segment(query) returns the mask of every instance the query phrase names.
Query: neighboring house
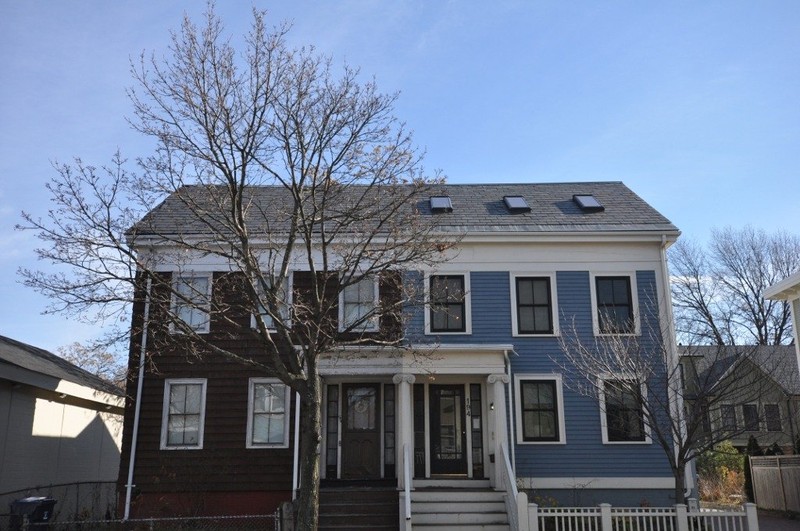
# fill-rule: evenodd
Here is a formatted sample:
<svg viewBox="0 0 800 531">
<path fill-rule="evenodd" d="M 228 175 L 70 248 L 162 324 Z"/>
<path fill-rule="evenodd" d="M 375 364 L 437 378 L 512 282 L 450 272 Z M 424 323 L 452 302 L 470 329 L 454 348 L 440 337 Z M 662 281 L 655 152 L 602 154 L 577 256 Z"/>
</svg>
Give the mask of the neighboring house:
<svg viewBox="0 0 800 531">
<path fill-rule="evenodd" d="M 609 503 L 626 505 L 669 504 L 675 483 L 665 456 L 643 425 L 638 407 L 614 389 L 614 380 L 625 374 L 608 374 L 605 410 L 594 399 L 569 389 L 558 339 L 573 327 L 586 343 L 609 333 L 608 318 L 660 354 L 661 330 L 668 330 L 670 298 L 665 250 L 680 234 L 675 226 L 621 183 L 583 183 L 437 186 L 434 200 L 419 205 L 420 215 L 437 217 L 442 232 L 462 237 L 452 259 L 433 270 L 409 271 L 403 277 L 431 294 L 430 306 L 411 309 L 405 336 L 417 352 L 433 352 L 419 359 L 407 351 L 364 347 L 321 363 L 325 397 L 321 476 L 328 486 L 342 479 L 402 483 L 403 447 L 413 456 L 413 488 L 441 485 L 467 489 L 490 485 L 503 489 L 500 473 L 507 456 L 519 486 L 540 496 L 556 498 L 562 505 Z M 295 437 L 295 399 L 277 379 L 225 360 L 185 361 L 179 352 L 149 352 L 159 372 L 145 372 L 133 483 L 136 487 L 133 515 L 187 513 L 267 513 L 292 496 Z M 178 234 L 191 217 L 172 196 L 149 214 L 151 221 Z M 195 289 L 210 290 L 222 277 L 225 265 L 201 260 L 191 264 Z M 119 489 L 124 494 L 133 429 L 133 399 L 128 400 Z M 388 295 L 378 281 L 341 304 L 372 304 Z M 264 206 L 276 200 L 273 187 L 256 188 L 253 201 Z M 291 288 L 295 293 L 308 283 L 308 271 L 295 270 Z M 247 352 L 246 333 L 239 339 L 226 328 L 226 346 L 237 345 Z M 180 407 L 168 409 L 163 402 L 168 397 L 182 396 Z M 213 321 L 202 331 L 213 335 L 218 324 Z M 165 274 L 179 270 L 166 262 L 161 269 Z M 205 326 L 204 318 L 186 314 L 186 318 Z M 678 363 L 677 354 L 672 346 L 669 363 Z M 133 319 L 141 320 L 142 307 L 138 305 Z M 136 396 L 134 380 L 127 396 Z M 158 247 L 141 250 L 158 253 Z"/>
<path fill-rule="evenodd" d="M 698 383 L 710 391 L 712 407 L 706 407 L 705 430 L 730 430 L 734 435 L 729 439 L 736 448 L 745 449 L 750 436 L 755 436 L 763 450 L 776 443 L 782 447 L 791 447 L 800 432 L 800 378 L 795 361 L 795 346 L 776 346 L 758 345 L 754 346 L 679 346 L 685 378 L 685 397 L 689 406 L 694 406 Z"/>
<path fill-rule="evenodd" d="M 114 509 L 113 490 L 106 484 L 116 480 L 119 467 L 124 399 L 121 390 L 46 350 L 44 350 L 0 335 L 0 512 L 6 513 L 11 501 L 28 496 L 49 496 L 57 499 L 56 514 L 62 515 L 61 519 L 72 519 L 77 515 L 103 517 L 109 508 Z M 101 501 L 95 495 L 106 497 Z"/>
</svg>

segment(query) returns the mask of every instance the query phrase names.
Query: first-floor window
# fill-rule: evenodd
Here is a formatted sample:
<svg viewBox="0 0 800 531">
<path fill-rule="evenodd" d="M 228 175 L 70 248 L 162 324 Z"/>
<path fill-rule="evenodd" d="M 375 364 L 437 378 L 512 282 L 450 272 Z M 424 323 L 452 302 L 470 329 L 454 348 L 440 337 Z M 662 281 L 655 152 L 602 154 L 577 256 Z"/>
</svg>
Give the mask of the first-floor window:
<svg viewBox="0 0 800 531">
<path fill-rule="evenodd" d="M 759 425 L 758 406 L 755 404 L 742 404 L 742 416 L 744 420 L 744 426 L 746 431 L 759 431 Z"/>
<path fill-rule="evenodd" d="M 765 404 L 764 408 L 765 410 L 766 431 L 778 432 L 782 431 L 780 409 L 778 404 Z"/>
<path fill-rule="evenodd" d="M 161 444 L 162 449 L 202 449 L 203 437 L 206 385 L 206 379 L 171 379 L 165 381 L 165 387 Z"/>
<path fill-rule="evenodd" d="M 556 380 L 522 380 L 520 383 L 523 441 L 529 442 L 548 441 L 559 441 L 559 420 L 558 415 L 559 409 Z"/>
<path fill-rule="evenodd" d="M 608 442 L 642 442 L 646 441 L 643 410 L 643 395 L 641 391 L 633 389 L 630 381 L 618 379 L 606 379 L 603 386 L 603 396 L 607 439 Z"/>
<path fill-rule="evenodd" d="M 249 385 L 249 408 L 247 442 L 247 446 L 251 448 L 260 447 L 288 447 L 289 391 L 287 386 L 272 379 L 251 379 Z"/>
</svg>

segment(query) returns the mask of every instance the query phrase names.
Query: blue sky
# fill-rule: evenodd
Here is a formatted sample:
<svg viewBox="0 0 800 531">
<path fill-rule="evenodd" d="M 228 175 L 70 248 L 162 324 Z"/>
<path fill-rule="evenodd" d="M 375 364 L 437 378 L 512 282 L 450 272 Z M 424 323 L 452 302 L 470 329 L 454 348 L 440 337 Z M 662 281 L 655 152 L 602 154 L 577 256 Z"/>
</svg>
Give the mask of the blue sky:
<svg viewBox="0 0 800 531">
<path fill-rule="evenodd" d="M 535 182 L 621 180 L 673 221 L 688 238 L 706 241 L 712 227 L 747 225 L 800 232 L 800 208 L 796 208 L 800 179 L 800 2 L 434 1 L 300 0 L 292 2 L 258 2 L 276 21 L 291 20 L 295 25 L 288 39 L 295 45 L 309 44 L 374 76 L 385 92 L 401 91 L 395 112 L 415 131 L 416 142 L 427 150 L 426 168 L 443 170 L 451 182 Z M 0 279 L 0 333 L 48 349 L 91 337 L 97 330 L 59 316 L 42 316 L 47 300 L 19 284 L 16 269 L 36 266 L 33 234 L 14 231 L 21 210 L 44 214 L 48 207 L 47 181 L 54 175 L 50 161 L 68 161 L 77 156 L 97 166 L 108 162 L 117 147 L 131 160 L 150 148 L 125 122 L 132 112 L 124 91 L 131 83 L 128 60 L 143 51 L 165 52 L 171 29 L 177 29 L 184 11 L 196 17 L 205 9 L 203 1 L 0 1 Z M 218 10 L 232 34 L 242 34 L 250 20 L 250 2 L 219 2 Z"/>
</svg>

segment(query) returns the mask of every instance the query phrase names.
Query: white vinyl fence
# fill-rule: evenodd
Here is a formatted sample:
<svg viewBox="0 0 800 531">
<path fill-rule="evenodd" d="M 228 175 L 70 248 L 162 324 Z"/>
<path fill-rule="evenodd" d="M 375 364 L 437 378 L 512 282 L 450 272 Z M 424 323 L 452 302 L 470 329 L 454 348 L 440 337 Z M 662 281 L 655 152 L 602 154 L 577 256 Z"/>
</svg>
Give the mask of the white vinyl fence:
<svg viewBox="0 0 800 531">
<path fill-rule="evenodd" d="M 746 504 L 741 511 L 688 511 L 686 505 L 679 504 L 672 507 L 654 508 L 617 508 L 605 503 L 595 507 L 569 508 L 543 508 L 533 503 L 524 505 L 520 504 L 518 531 L 758 531 L 757 513 L 755 504 Z M 527 497 L 521 492 L 517 500 L 527 502 Z"/>
<path fill-rule="evenodd" d="M 794 455 L 792 456 L 776 456 L 750 457 L 750 464 L 753 481 L 753 487 L 756 504 L 760 507 L 766 509 L 800 512 L 800 456 Z"/>
</svg>

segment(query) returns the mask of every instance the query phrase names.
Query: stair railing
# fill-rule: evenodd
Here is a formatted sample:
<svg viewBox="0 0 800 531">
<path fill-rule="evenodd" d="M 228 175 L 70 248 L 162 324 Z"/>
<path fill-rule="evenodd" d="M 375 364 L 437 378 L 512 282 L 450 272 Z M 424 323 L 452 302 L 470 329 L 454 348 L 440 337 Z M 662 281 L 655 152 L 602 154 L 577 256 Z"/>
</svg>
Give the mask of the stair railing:
<svg viewBox="0 0 800 531">
<path fill-rule="evenodd" d="M 404 477 L 405 507 L 404 506 L 406 522 L 411 520 L 411 497 L 410 493 L 412 477 L 411 474 L 411 470 L 408 447 L 404 444 L 403 449 L 403 469 Z"/>
<path fill-rule="evenodd" d="M 501 444 L 499 448 L 500 457 L 498 469 L 498 474 L 501 480 L 501 484 L 505 489 L 504 499 L 510 527 L 510 531 L 519 531 L 520 527 L 519 525 L 518 490 L 516 484 L 516 479 L 512 469 L 508 455 L 508 450 L 505 444 Z"/>
</svg>

